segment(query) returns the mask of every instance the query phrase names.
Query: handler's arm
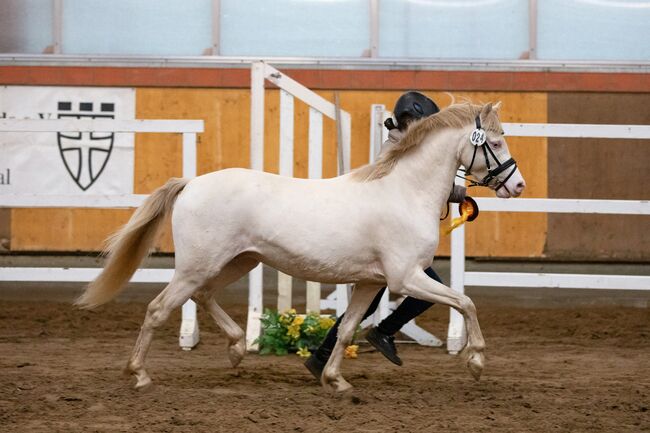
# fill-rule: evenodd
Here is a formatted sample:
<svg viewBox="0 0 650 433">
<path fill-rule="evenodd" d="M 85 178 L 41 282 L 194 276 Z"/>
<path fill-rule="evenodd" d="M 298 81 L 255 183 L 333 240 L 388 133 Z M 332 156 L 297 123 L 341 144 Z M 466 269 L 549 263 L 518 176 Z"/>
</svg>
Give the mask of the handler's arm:
<svg viewBox="0 0 650 433">
<path fill-rule="evenodd" d="M 465 200 L 467 189 L 466 187 L 459 185 L 454 184 L 453 188 L 448 199 L 448 202 L 455 203 L 461 203 Z"/>
<path fill-rule="evenodd" d="M 385 140 L 381 147 L 380 155 L 384 154 L 388 149 L 392 147 L 396 144 L 403 138 L 404 134 L 397 129 L 393 129 L 389 131 L 387 140 Z"/>
</svg>

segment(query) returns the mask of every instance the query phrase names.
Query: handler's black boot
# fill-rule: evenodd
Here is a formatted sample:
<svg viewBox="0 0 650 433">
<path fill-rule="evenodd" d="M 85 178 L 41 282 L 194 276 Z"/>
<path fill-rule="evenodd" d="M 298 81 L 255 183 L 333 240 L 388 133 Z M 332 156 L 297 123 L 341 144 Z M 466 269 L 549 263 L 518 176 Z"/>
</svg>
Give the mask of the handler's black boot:
<svg viewBox="0 0 650 433">
<path fill-rule="evenodd" d="M 315 350 L 312 354 L 304 363 L 305 366 L 320 383 L 323 370 L 328 361 L 331 354 L 331 351 L 323 347 L 318 348 L 320 349 Z"/>
<path fill-rule="evenodd" d="M 397 351 L 394 342 L 394 337 L 383 333 L 376 328 L 372 328 L 367 334 L 366 337 L 367 341 L 386 357 L 390 361 L 399 366 L 401 366 L 403 363 L 399 356 L 397 355 Z"/>
<path fill-rule="evenodd" d="M 312 355 L 305 361 L 304 365 L 319 382 L 321 380 L 322 372 L 327 362 L 323 362 L 314 355 Z"/>
</svg>

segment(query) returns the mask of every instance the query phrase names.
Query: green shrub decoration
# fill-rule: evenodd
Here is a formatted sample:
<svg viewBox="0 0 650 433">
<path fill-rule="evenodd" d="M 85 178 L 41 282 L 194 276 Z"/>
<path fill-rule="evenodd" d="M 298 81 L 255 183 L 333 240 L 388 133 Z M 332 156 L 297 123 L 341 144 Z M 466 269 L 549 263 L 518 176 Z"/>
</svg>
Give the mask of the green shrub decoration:
<svg viewBox="0 0 650 433">
<path fill-rule="evenodd" d="M 335 323 L 334 316 L 325 317 L 312 313 L 305 315 L 297 314 L 295 308 L 281 313 L 266 308 L 261 318 L 262 332 L 261 336 L 255 340 L 259 345 L 259 354 L 264 355 L 270 354 L 283 355 L 294 352 L 303 358 L 311 355 L 310 348 L 318 347 L 325 337 L 328 331 Z"/>
</svg>

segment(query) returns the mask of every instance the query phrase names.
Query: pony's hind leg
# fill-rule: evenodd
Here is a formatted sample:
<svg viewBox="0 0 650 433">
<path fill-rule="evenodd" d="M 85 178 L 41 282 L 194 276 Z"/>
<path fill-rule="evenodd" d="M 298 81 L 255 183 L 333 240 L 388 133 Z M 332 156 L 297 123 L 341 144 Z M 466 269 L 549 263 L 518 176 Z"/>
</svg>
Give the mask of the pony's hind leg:
<svg viewBox="0 0 650 433">
<path fill-rule="evenodd" d="M 204 301 L 200 304 L 210 315 L 221 329 L 226 333 L 228 341 L 228 355 L 232 366 L 236 368 L 245 355 L 246 349 L 245 333 L 241 328 L 216 302 L 213 297 Z"/>
<path fill-rule="evenodd" d="M 204 291 L 199 292 L 194 298 L 199 305 L 208 312 L 218 326 L 226 333 L 228 341 L 228 356 L 233 367 L 236 367 L 242 360 L 246 352 L 246 347 L 245 334 L 241 327 L 218 305 L 214 298 L 215 292 L 233 282 L 238 280 L 253 269 L 260 262 L 251 258 L 239 257 L 234 259 L 224 267 L 217 277 L 212 280 Z"/>
<path fill-rule="evenodd" d="M 468 336 L 467 343 L 461 354 L 467 362 L 467 366 L 475 380 L 479 380 L 483 370 L 485 361 L 484 351 L 485 347 L 485 341 L 482 334 L 477 317 L 476 307 L 470 298 L 463 294 L 459 294 L 450 288 L 430 278 L 422 270 L 418 270 L 403 281 L 402 285 L 389 283 L 389 288 L 396 287 L 399 294 L 439 304 L 448 305 L 461 313 L 465 320 Z"/>
<path fill-rule="evenodd" d="M 164 323 L 168 318 L 171 312 L 189 299 L 192 295 L 203 284 L 190 277 L 189 278 L 176 272 L 172 280 L 160 294 L 149 304 L 145 318 L 131 356 L 126 366 L 125 373 L 135 374 L 137 381 L 135 388 L 139 390 L 143 390 L 149 387 L 152 383 L 150 378 L 144 367 L 144 361 L 152 341 L 154 330 Z"/>
</svg>

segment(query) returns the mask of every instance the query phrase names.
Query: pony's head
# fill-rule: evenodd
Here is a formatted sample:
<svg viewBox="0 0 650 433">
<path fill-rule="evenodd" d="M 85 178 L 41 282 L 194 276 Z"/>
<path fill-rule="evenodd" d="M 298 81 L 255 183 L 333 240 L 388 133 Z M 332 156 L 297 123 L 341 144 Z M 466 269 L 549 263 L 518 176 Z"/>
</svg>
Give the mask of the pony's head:
<svg viewBox="0 0 650 433">
<path fill-rule="evenodd" d="M 466 174 L 474 176 L 477 180 L 470 180 L 475 185 L 486 186 L 494 190 L 497 196 L 501 198 L 517 197 L 522 193 L 526 185 L 524 180 L 514 160 L 510 154 L 498 114 L 500 103 L 494 104 L 488 103 L 481 107 L 474 120 L 475 124 L 462 139 L 460 162 L 466 169 Z"/>
</svg>

